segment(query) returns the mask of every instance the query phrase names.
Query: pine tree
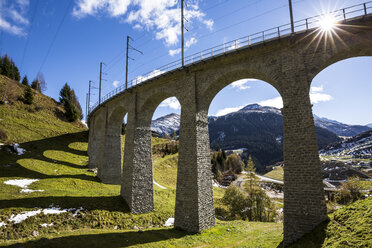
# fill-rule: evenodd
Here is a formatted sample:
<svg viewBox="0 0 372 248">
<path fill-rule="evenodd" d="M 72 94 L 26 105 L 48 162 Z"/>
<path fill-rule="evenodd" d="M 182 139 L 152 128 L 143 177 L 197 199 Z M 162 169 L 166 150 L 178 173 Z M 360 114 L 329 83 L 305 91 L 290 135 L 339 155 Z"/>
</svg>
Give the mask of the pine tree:
<svg viewBox="0 0 372 248">
<path fill-rule="evenodd" d="M 83 117 L 81 106 L 74 92 L 66 82 L 65 84 L 60 91 L 60 103 L 64 104 L 65 112 L 65 114 L 68 120 L 73 122 L 77 120 L 78 118 L 82 119 Z"/>
<path fill-rule="evenodd" d="M 28 86 L 29 86 L 28 80 L 26 74 L 23 78 L 22 83 L 23 85 Z"/>
<path fill-rule="evenodd" d="M 24 103 L 30 105 L 32 104 L 34 99 L 34 95 L 32 90 L 31 87 L 27 85 L 27 86 L 24 91 Z"/>
<path fill-rule="evenodd" d="M 65 114 L 67 118 L 70 122 L 75 122 L 78 118 L 78 114 L 75 107 L 71 102 L 72 101 L 66 101 L 64 102 Z"/>
<path fill-rule="evenodd" d="M 60 91 L 59 95 L 60 95 L 59 99 L 60 103 L 64 104 L 65 101 L 70 101 L 71 99 L 71 91 L 72 91 L 70 87 L 67 83 L 67 81 Z"/>
</svg>

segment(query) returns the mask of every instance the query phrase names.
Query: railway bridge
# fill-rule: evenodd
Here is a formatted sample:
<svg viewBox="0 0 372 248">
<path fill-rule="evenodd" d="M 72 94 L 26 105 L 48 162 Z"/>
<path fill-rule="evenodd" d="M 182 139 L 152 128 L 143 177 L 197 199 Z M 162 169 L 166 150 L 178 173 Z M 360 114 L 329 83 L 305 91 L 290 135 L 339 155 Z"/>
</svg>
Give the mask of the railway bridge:
<svg viewBox="0 0 372 248">
<path fill-rule="evenodd" d="M 372 9 L 372 5 L 368 3 L 360 6 L 356 15 L 344 9 L 334 29 L 327 31 L 321 30 L 312 17 L 295 23 L 295 33 L 288 32 L 288 27 L 280 27 L 212 48 L 185 58 L 186 65 L 182 67 L 179 61 L 159 70 L 154 71 L 151 75 L 132 81 L 130 87 L 118 89 L 103 99 L 89 114 L 89 141 L 88 145 L 89 167 L 98 168 L 98 176 L 104 183 L 121 184 L 121 195 L 125 200 L 133 213 L 138 214 L 154 211 L 153 173 L 152 164 L 151 132 L 150 128 L 153 114 L 158 105 L 164 100 L 170 97 L 176 97 L 181 105 L 181 116 L 175 214 L 175 227 L 192 232 L 197 232 L 215 225 L 215 220 L 210 159 L 210 149 L 208 129 L 208 111 L 210 103 L 219 91 L 232 82 L 240 79 L 253 78 L 265 81 L 274 87 L 280 94 L 283 100 L 283 107 L 281 111 L 283 116 L 284 170 L 284 245 L 292 243 L 327 218 L 327 213 L 323 190 L 321 168 L 318 152 L 312 109 L 309 94 L 311 83 L 314 77 L 326 67 L 341 60 L 359 56 L 372 56 L 372 17 L 369 13 Z M 121 156 L 121 127 L 126 113 L 127 118 L 124 157 Z"/>
</svg>

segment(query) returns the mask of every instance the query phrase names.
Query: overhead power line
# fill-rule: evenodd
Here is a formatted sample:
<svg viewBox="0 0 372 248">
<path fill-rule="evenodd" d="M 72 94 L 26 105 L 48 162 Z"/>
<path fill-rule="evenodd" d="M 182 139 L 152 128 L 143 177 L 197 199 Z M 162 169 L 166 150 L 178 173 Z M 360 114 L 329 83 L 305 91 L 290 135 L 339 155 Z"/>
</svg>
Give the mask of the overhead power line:
<svg viewBox="0 0 372 248">
<path fill-rule="evenodd" d="M 68 13 L 71 6 L 72 6 L 73 0 L 70 0 L 70 1 L 61 20 L 51 42 L 49 46 L 46 54 L 39 69 L 39 73 L 41 71 L 48 57 L 52 47 L 55 41 L 62 26 Z"/>
<path fill-rule="evenodd" d="M 29 31 L 27 37 L 25 45 L 23 52 L 21 63 L 20 69 L 22 70 L 23 64 L 26 54 L 29 42 L 32 32 L 34 24 L 35 17 L 37 12 L 39 1 L 40 0 L 36 0 L 36 1 L 33 13 L 31 19 L 31 23 Z"/>
</svg>

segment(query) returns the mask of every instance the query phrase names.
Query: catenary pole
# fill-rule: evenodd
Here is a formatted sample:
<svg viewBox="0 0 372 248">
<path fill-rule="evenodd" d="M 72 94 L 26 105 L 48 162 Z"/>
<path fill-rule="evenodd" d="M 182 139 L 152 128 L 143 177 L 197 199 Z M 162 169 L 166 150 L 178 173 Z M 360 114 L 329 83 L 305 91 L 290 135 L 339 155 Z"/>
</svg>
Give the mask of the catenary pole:
<svg viewBox="0 0 372 248">
<path fill-rule="evenodd" d="M 291 30 L 292 35 L 294 32 L 294 28 L 293 13 L 292 4 L 292 0 L 289 0 L 289 8 L 290 14 Z"/>
</svg>

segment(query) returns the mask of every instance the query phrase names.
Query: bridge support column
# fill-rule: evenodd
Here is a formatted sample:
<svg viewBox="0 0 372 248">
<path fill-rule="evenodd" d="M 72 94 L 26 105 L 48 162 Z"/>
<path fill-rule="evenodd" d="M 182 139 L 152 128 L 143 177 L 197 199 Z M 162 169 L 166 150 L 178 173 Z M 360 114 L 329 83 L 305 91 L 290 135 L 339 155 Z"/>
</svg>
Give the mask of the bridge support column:
<svg viewBox="0 0 372 248">
<path fill-rule="evenodd" d="M 122 153 L 121 142 L 121 126 L 122 120 L 118 122 L 113 121 L 109 122 L 107 120 L 106 125 L 103 152 L 103 158 L 101 163 L 98 169 L 98 173 L 97 175 L 103 183 L 121 185 L 122 162 L 121 153 Z"/>
<path fill-rule="evenodd" d="M 287 246 L 315 228 L 318 224 L 327 219 L 327 215 L 322 180 L 321 168 L 320 163 L 311 103 L 310 101 L 308 84 L 298 82 L 301 81 L 306 82 L 306 77 L 300 76 L 298 72 L 293 72 L 294 76 L 289 79 L 282 95 L 284 104 L 282 111 L 283 116 L 284 140 L 284 239 L 283 244 Z"/>
<path fill-rule="evenodd" d="M 142 116 L 138 113 L 136 113 L 135 106 L 128 114 L 128 120 L 126 130 L 123 171 L 122 175 L 121 194 L 129 206 L 132 213 L 139 214 L 154 211 L 153 173 L 152 168 L 151 132 L 150 126 L 152 117 L 151 115 L 148 121 L 143 119 L 147 116 Z"/>
<path fill-rule="evenodd" d="M 184 91 L 189 95 L 184 99 L 181 111 L 180 142 L 178 167 L 177 176 L 177 184 L 175 214 L 175 228 L 179 228 L 191 232 L 199 232 L 215 225 L 214 205 L 213 198 L 212 177 L 210 159 L 210 151 L 208 127 L 208 108 L 203 109 L 199 109 L 197 95 L 196 97 L 195 83 L 186 84 L 191 88 Z"/>
<path fill-rule="evenodd" d="M 93 127 L 89 132 L 89 143 L 91 144 L 88 144 L 89 149 L 88 153 L 89 157 L 88 167 L 91 168 L 98 168 L 102 159 L 103 151 L 104 131 L 104 125 L 103 120 L 93 120 Z"/>
</svg>

